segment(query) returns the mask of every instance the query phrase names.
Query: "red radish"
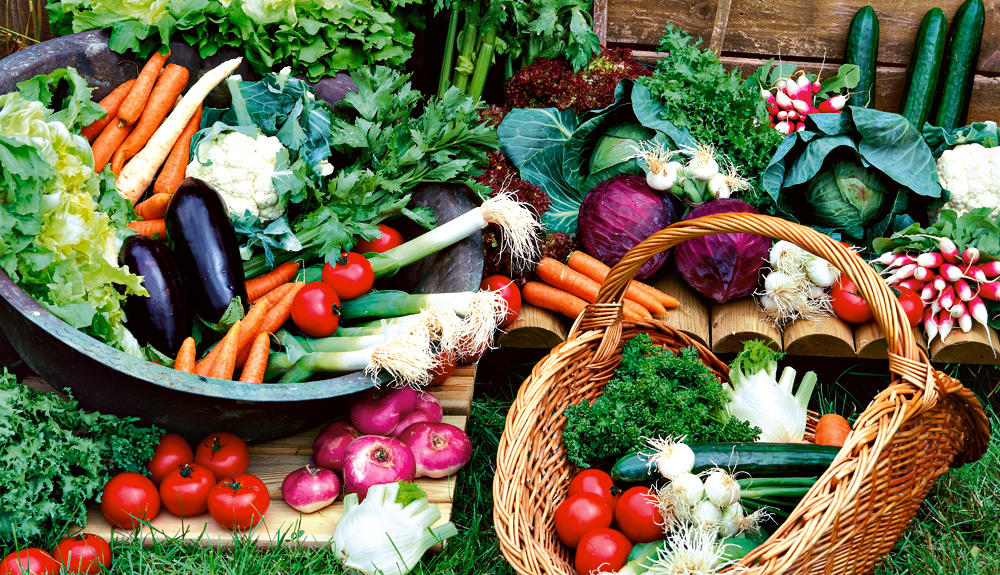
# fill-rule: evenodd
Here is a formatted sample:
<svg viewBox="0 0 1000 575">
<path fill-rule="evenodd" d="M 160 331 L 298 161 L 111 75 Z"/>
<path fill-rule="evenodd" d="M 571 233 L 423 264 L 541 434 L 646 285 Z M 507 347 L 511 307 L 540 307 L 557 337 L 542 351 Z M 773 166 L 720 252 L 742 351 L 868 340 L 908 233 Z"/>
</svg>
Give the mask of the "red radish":
<svg viewBox="0 0 1000 575">
<path fill-rule="evenodd" d="M 286 477 L 282 483 L 281 490 L 282 497 L 287 504 L 302 513 L 312 513 L 330 505 L 339 497 L 341 489 L 341 481 L 335 472 L 331 470 L 307 465 L 290 473 Z"/>
<path fill-rule="evenodd" d="M 957 299 L 955 295 L 955 289 L 951 286 L 947 286 L 938 299 L 938 302 L 943 310 L 950 311 L 955 304 Z"/>
<path fill-rule="evenodd" d="M 901 267 L 885 281 L 890 284 L 893 284 L 899 281 L 913 277 L 914 272 L 917 268 L 916 263 L 909 263 Z"/>
<path fill-rule="evenodd" d="M 954 320 L 948 311 L 943 311 L 938 314 L 938 327 L 941 341 L 944 341 L 954 326 Z"/>
<path fill-rule="evenodd" d="M 978 249 L 972 246 L 971 246 L 962 252 L 961 257 L 964 263 L 971 265 L 976 264 L 980 256 L 980 253 Z"/>
<path fill-rule="evenodd" d="M 916 263 L 916 259 L 908 254 L 902 253 L 901 254 L 893 255 L 888 262 L 880 262 L 885 264 L 886 268 L 883 272 L 894 268 L 898 268 L 911 263 Z"/>
<path fill-rule="evenodd" d="M 408 387 L 400 388 L 376 388 L 368 391 L 362 399 L 355 402 L 350 408 L 350 418 L 355 427 L 364 435 L 388 435 L 394 430 L 400 418 L 407 414 L 415 409 L 418 396 L 418 392 Z"/>
<path fill-rule="evenodd" d="M 358 493 L 359 500 L 363 500 L 372 485 L 392 483 L 399 481 L 411 481 L 415 478 L 416 466 L 413 454 L 407 446 L 396 439 L 370 435 L 359 437 L 350 445 L 345 456 L 343 477 L 347 493 Z"/>
<path fill-rule="evenodd" d="M 819 111 L 807 102 L 802 100 L 792 100 L 793 106 L 798 113 L 804 116 L 810 114 L 818 112 Z"/>
<path fill-rule="evenodd" d="M 328 425 L 314 440 L 312 448 L 314 461 L 318 466 L 330 469 L 336 472 L 342 472 L 344 459 L 349 444 L 362 435 L 349 421 L 339 420 Z"/>
<path fill-rule="evenodd" d="M 822 87 L 821 83 L 817 80 L 817 81 L 812 82 L 812 86 L 811 86 L 813 94 L 817 94 L 821 92 L 822 91 Z"/>
<path fill-rule="evenodd" d="M 791 134 L 793 131 L 793 127 L 791 123 L 787 121 L 782 121 L 776 124 L 775 128 L 779 133 L 787 135 Z"/>
<path fill-rule="evenodd" d="M 918 265 L 913 272 L 913 278 L 920 281 L 925 282 L 929 280 L 933 277 L 934 273 L 931 269 Z"/>
<path fill-rule="evenodd" d="M 977 296 L 975 296 L 968 301 L 968 308 L 972 317 L 978 322 L 983 325 L 988 325 L 989 318 L 988 311 L 982 299 Z"/>
<path fill-rule="evenodd" d="M 926 252 L 918 255 L 917 260 L 918 265 L 927 268 L 937 268 L 944 262 L 944 258 L 939 252 Z"/>
<path fill-rule="evenodd" d="M 923 319 L 924 327 L 928 345 L 938 335 L 938 327 L 937 320 L 931 307 L 924 310 Z"/>
<path fill-rule="evenodd" d="M 443 417 L 443 409 L 439 400 L 432 394 L 425 392 L 420 392 L 418 399 L 416 408 L 408 414 L 400 418 L 399 422 L 391 434 L 392 437 L 398 438 L 407 428 L 416 423 L 424 422 L 435 423 L 440 423 Z"/>
<path fill-rule="evenodd" d="M 1000 261 L 992 261 L 981 264 L 978 269 L 982 272 L 983 275 L 991 280 L 997 278 L 997 276 L 1000 276 Z"/>
<path fill-rule="evenodd" d="M 983 298 L 993 301 L 1000 301 L 1000 282 L 995 281 L 987 283 L 984 283 L 980 285 L 979 295 Z"/>
<path fill-rule="evenodd" d="M 787 111 L 782 110 L 776 113 L 776 115 L 778 120 L 784 120 L 788 119 L 788 116 L 789 112 Z"/>
<path fill-rule="evenodd" d="M 767 104 L 767 110 L 769 115 L 774 116 L 779 113 L 779 110 L 776 104 Z"/>
<path fill-rule="evenodd" d="M 895 262 L 898 256 L 891 251 L 889 252 L 884 252 L 878 257 L 876 261 L 881 264 L 885 266 L 889 266 Z"/>
<path fill-rule="evenodd" d="M 445 423 L 416 423 L 405 430 L 400 436 L 400 441 L 410 449 L 416 462 L 417 477 L 443 478 L 459 470 L 471 460 L 472 450 L 471 441 L 463 430 L 453 425 Z"/>
<path fill-rule="evenodd" d="M 818 112 L 825 113 L 840 113 L 846 105 L 847 101 L 847 97 L 840 95 L 835 95 L 830 98 L 820 103 L 817 108 Z"/>
<path fill-rule="evenodd" d="M 799 88 L 799 92 L 800 96 L 805 97 L 811 96 L 812 87 L 812 83 L 806 75 L 804 73 L 798 77 L 797 82 Z"/>
<path fill-rule="evenodd" d="M 774 96 L 772 92 L 761 87 L 761 96 L 769 106 L 771 105 L 778 106 Z"/>
<path fill-rule="evenodd" d="M 776 102 L 781 110 L 793 110 L 793 105 L 791 99 L 788 94 L 781 90 L 779 85 L 779 89 L 775 95 Z"/>
<path fill-rule="evenodd" d="M 926 286 L 925 282 L 914 278 L 909 279 L 898 282 L 897 286 L 910 289 L 919 292 Z"/>
<path fill-rule="evenodd" d="M 949 282 L 955 282 L 962 278 L 964 275 L 961 269 L 957 266 L 949 263 L 945 263 L 940 266 L 939 271 L 942 277 Z"/>
<path fill-rule="evenodd" d="M 953 287 L 955 288 L 955 292 L 961 301 L 969 301 L 975 295 L 969 283 L 962 279 L 953 282 Z"/>
<path fill-rule="evenodd" d="M 800 115 L 796 110 L 792 110 L 787 112 L 786 119 L 790 120 L 791 121 L 795 121 L 800 119 Z"/>
<path fill-rule="evenodd" d="M 796 124 L 795 128 L 795 132 L 799 132 L 803 131 L 807 128 L 806 127 L 805 123 L 800 121 Z"/>
<path fill-rule="evenodd" d="M 945 279 L 938 274 L 932 281 L 934 288 L 939 292 L 943 291 L 947 287 L 947 283 Z"/>
<path fill-rule="evenodd" d="M 928 302 L 935 298 L 938 292 L 932 283 L 926 283 L 920 292 L 920 296 L 923 301 Z"/>
<path fill-rule="evenodd" d="M 959 250 L 952 240 L 946 237 L 938 237 L 938 246 L 942 256 L 943 256 L 946 261 L 953 264 L 960 263 Z"/>
</svg>

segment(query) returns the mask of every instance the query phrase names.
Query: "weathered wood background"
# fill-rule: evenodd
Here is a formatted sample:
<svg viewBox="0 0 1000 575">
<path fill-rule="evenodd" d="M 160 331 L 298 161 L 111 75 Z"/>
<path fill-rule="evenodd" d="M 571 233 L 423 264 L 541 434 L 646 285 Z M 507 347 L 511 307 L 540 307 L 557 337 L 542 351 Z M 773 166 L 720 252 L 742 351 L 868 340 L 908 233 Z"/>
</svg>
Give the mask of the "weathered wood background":
<svg viewBox="0 0 1000 575">
<path fill-rule="evenodd" d="M 784 0 L 594 0 L 595 30 L 607 44 L 631 47 L 641 59 L 653 58 L 664 23 L 670 21 L 703 38 L 706 44 L 721 54 L 723 61 L 748 73 L 769 59 L 776 58 L 795 64 L 811 72 L 833 73 L 842 61 L 849 24 L 858 9 L 870 3 L 879 18 L 880 33 L 875 101 L 877 108 L 892 111 L 897 109 L 917 30 L 925 12 L 940 6 L 950 22 L 963 0 L 837 0 L 828 2 Z M 985 30 L 971 105 L 970 120 L 1000 119 L 1000 0 L 984 0 L 986 11 Z"/>
<path fill-rule="evenodd" d="M 44 0 L 0 0 L 0 5 L 3 9 L 3 17 L 0 23 L 0 57 L 49 37 L 47 13 L 44 9 Z"/>
</svg>

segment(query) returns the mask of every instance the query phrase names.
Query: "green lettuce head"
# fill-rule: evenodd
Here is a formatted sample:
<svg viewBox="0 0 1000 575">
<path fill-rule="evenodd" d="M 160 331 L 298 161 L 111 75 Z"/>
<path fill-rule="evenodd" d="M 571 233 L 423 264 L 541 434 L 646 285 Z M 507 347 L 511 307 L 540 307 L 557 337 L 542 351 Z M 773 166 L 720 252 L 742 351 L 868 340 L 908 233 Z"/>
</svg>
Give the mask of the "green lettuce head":
<svg viewBox="0 0 1000 575">
<path fill-rule="evenodd" d="M 811 223 L 822 227 L 842 230 L 851 237 L 864 238 L 865 229 L 884 217 L 892 202 L 885 177 L 874 168 L 866 168 L 855 158 L 842 156 L 827 161 L 821 171 L 808 182 L 804 199 L 810 209 Z"/>
<path fill-rule="evenodd" d="M 646 128 L 636 122 L 614 125 L 598 138 L 590 159 L 590 172 L 595 173 L 630 161 L 634 162 L 637 144 L 651 139 L 655 134 L 652 130 Z"/>
</svg>

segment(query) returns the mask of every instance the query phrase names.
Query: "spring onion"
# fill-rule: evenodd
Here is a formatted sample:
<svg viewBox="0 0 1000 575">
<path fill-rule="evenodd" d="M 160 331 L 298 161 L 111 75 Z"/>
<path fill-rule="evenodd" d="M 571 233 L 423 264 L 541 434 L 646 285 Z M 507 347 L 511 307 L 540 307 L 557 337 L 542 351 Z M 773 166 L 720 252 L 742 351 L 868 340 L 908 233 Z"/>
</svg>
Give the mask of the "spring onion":
<svg viewBox="0 0 1000 575">
<path fill-rule="evenodd" d="M 736 503 L 740 500 L 740 486 L 730 473 L 720 468 L 716 468 L 707 472 L 707 475 L 704 481 L 704 492 L 707 499 L 713 504 L 720 508 L 726 508 Z"/>
<path fill-rule="evenodd" d="M 650 469 L 655 467 L 664 478 L 672 480 L 686 474 L 690 474 L 694 466 L 695 458 L 694 453 L 689 446 L 683 443 L 684 437 L 678 439 L 668 438 L 653 438 L 647 439 L 648 445 L 654 450 L 654 454 L 649 458 Z"/>
<path fill-rule="evenodd" d="M 295 383 L 304 381 L 318 373 L 343 373 L 363 370 L 369 376 L 375 378 L 384 373 L 396 383 L 402 385 L 424 385 L 431 380 L 431 372 L 437 365 L 438 360 L 429 340 L 417 334 L 407 334 L 388 341 L 379 345 L 353 351 L 331 352 L 312 352 L 300 357 L 280 379 L 280 383 Z M 268 361 L 276 366 L 280 363 L 280 355 L 272 354 L 273 359 Z"/>
</svg>

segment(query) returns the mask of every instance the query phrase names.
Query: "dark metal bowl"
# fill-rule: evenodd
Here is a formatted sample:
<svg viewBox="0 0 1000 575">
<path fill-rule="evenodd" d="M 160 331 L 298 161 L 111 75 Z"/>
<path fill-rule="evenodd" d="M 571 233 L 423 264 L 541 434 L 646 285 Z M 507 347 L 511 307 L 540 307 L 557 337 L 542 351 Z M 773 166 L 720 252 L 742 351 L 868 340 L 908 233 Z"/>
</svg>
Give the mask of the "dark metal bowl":
<svg viewBox="0 0 1000 575">
<path fill-rule="evenodd" d="M 247 384 L 186 374 L 139 359 L 106 345 L 66 324 L 34 301 L 0 269 L 0 329 L 26 364 L 56 389 L 69 388 L 84 408 L 122 415 L 138 416 L 141 420 L 181 434 L 194 442 L 212 431 L 227 430 L 253 442 L 290 435 L 330 419 L 346 409 L 348 395 L 368 389 L 377 383 L 360 372 L 329 379 L 293 384 Z M 73 66 L 103 93 L 135 74 L 138 67 L 108 50 L 106 37 L 95 31 L 49 40 L 0 60 L 0 94 L 14 89 L 17 82 L 65 66 Z M 483 270 L 482 238 L 477 234 L 423 262 L 402 270 L 395 280 L 420 293 L 476 290 Z M 414 194 L 414 204 L 432 207 L 440 223 L 449 220 L 474 207 L 463 186 L 431 186 L 426 186 Z M 331 78 L 318 93 L 327 100 L 339 99 L 351 86 L 349 78 Z M 189 53 L 191 48 L 178 45 L 170 59 Z"/>
</svg>

